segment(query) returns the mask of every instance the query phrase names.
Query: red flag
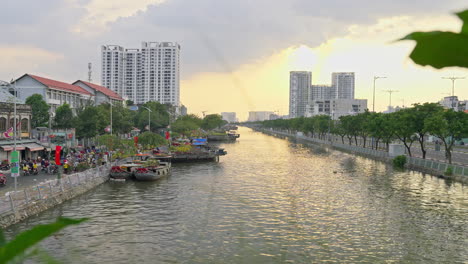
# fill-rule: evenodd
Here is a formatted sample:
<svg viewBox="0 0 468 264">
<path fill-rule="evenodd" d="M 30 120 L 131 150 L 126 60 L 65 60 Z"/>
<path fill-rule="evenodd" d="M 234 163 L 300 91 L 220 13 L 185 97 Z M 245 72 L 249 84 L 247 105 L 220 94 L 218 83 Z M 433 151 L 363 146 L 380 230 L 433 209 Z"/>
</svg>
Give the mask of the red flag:
<svg viewBox="0 0 468 264">
<path fill-rule="evenodd" d="M 57 145 L 56 147 L 55 158 L 56 165 L 61 165 L 60 162 L 60 156 L 61 156 L 60 154 L 62 147 Z"/>
<path fill-rule="evenodd" d="M 165 139 L 168 140 L 170 139 L 170 132 L 168 131 L 166 131 L 165 135 Z"/>
<path fill-rule="evenodd" d="M 135 136 L 134 139 L 135 146 L 139 145 L 138 144 L 138 138 L 139 137 Z"/>
</svg>

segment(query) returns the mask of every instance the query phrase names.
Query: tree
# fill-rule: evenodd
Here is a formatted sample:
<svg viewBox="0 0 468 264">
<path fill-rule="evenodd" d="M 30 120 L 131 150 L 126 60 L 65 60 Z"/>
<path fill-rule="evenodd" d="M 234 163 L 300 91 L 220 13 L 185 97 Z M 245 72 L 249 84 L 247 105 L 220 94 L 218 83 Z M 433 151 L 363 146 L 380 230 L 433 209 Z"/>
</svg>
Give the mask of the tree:
<svg viewBox="0 0 468 264">
<path fill-rule="evenodd" d="M 189 135 L 191 131 L 198 130 L 203 122 L 203 120 L 194 115 L 185 115 L 187 116 L 182 116 L 178 118 L 175 122 L 171 124 L 171 130 L 177 133 L 179 133 L 185 135 Z"/>
<path fill-rule="evenodd" d="M 70 105 L 65 103 L 57 108 L 55 114 L 54 122 L 54 126 L 55 128 L 64 129 L 71 128 L 74 126 L 73 121 L 73 113 L 71 107 L 70 109 Z"/>
<path fill-rule="evenodd" d="M 417 140 L 416 131 L 416 127 L 413 123 L 413 109 L 409 108 L 407 109 L 403 109 L 397 112 L 391 114 L 391 121 L 394 125 L 395 136 L 403 143 L 406 149 L 409 156 L 412 157 L 411 148 L 413 142 Z"/>
<path fill-rule="evenodd" d="M 143 133 L 138 136 L 138 143 L 145 147 L 143 148 L 149 149 L 166 144 L 167 142 L 163 137 L 155 133 L 153 133 L 148 131 Z"/>
<path fill-rule="evenodd" d="M 203 119 L 203 123 L 201 125 L 202 128 L 206 130 L 210 130 L 221 127 L 221 126 L 226 124 L 227 122 L 228 121 L 223 120 L 221 115 L 217 114 L 210 114 L 212 115 L 208 115 Z"/>
<path fill-rule="evenodd" d="M 32 110 L 31 126 L 34 128 L 48 126 L 49 116 L 49 111 L 50 107 L 43 99 L 42 95 L 38 94 L 33 94 L 26 99 L 26 104 L 30 105 Z"/>
<path fill-rule="evenodd" d="M 79 138 L 91 138 L 104 132 L 105 127 L 108 125 L 108 120 L 105 113 L 99 111 L 98 107 L 92 106 L 88 106 L 82 111 L 78 115 L 75 122 L 76 126 L 76 133 Z"/>
<path fill-rule="evenodd" d="M 430 133 L 438 137 L 444 144 L 447 159 L 450 164 L 452 163 L 452 149 L 454 144 L 456 140 L 468 136 L 468 114 L 461 112 L 456 112 L 450 109 L 443 112 L 439 112 L 425 120 L 425 129 Z"/>
<path fill-rule="evenodd" d="M 426 103 L 422 104 L 414 104 L 414 107 L 409 109 L 411 118 L 407 125 L 412 126 L 416 133 L 418 142 L 419 142 L 422 154 L 422 158 L 425 159 L 427 150 L 425 148 L 425 142 L 427 133 L 425 123 L 426 119 L 443 111 L 443 107 L 437 103 Z"/>
<path fill-rule="evenodd" d="M 167 110 L 167 106 L 163 105 L 158 102 L 151 101 L 144 104 L 144 107 L 140 107 L 135 117 L 135 126 L 143 130 L 148 126 L 148 119 L 150 116 L 151 130 L 154 131 L 160 128 L 166 128 L 169 124 L 169 114 Z M 151 113 L 145 108 L 149 108 L 152 112 Z"/>
</svg>

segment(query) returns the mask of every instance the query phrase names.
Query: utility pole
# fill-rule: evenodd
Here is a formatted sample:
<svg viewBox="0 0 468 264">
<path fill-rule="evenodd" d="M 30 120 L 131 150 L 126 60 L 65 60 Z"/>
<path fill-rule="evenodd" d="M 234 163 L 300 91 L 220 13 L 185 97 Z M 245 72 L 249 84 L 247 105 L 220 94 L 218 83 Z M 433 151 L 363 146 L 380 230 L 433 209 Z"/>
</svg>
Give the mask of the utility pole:
<svg viewBox="0 0 468 264">
<path fill-rule="evenodd" d="M 385 90 L 383 91 L 389 93 L 389 111 L 392 105 L 391 104 L 391 99 L 392 93 L 400 92 L 397 90 Z"/>
<path fill-rule="evenodd" d="M 88 63 L 88 82 L 90 82 L 91 84 L 92 80 L 92 63 Z"/>
<path fill-rule="evenodd" d="M 375 94 L 376 80 L 379 79 L 383 79 L 388 77 L 382 76 L 374 76 L 373 89 L 373 107 L 372 111 L 375 112 Z"/>
<path fill-rule="evenodd" d="M 455 81 L 459 79 L 464 79 L 467 77 L 456 77 L 452 76 L 450 77 L 442 77 L 442 79 L 448 79 L 452 81 L 452 96 L 454 96 L 454 93 Z"/>
</svg>

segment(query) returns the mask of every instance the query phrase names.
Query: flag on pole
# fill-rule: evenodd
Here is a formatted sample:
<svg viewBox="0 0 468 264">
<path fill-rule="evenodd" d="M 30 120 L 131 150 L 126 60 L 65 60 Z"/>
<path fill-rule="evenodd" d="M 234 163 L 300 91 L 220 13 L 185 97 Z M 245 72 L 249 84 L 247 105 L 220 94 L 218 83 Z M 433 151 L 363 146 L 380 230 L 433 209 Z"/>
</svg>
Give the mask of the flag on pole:
<svg viewBox="0 0 468 264">
<path fill-rule="evenodd" d="M 170 139 L 170 132 L 168 131 L 166 131 L 165 135 L 165 139 L 168 140 Z"/>
<path fill-rule="evenodd" d="M 55 151 L 56 151 L 55 154 L 55 159 L 56 165 L 61 165 L 60 160 L 61 155 L 61 151 L 62 147 L 58 145 L 57 144 Z"/>
</svg>

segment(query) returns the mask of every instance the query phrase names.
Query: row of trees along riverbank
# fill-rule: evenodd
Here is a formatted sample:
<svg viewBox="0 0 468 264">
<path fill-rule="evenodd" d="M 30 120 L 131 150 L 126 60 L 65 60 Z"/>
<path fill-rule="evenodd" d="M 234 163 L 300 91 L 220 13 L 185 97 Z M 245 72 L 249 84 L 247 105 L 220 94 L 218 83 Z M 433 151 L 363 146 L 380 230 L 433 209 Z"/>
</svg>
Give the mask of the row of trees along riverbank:
<svg viewBox="0 0 468 264">
<path fill-rule="evenodd" d="M 450 109 L 448 110 L 436 103 L 426 103 L 422 104 L 416 104 L 412 107 L 388 114 L 371 112 L 367 111 L 363 113 L 355 115 L 343 116 L 336 121 L 331 120 L 329 116 L 325 115 L 288 119 L 268 120 L 261 123 L 264 128 L 281 129 L 285 129 L 295 131 L 300 131 L 309 135 L 320 139 L 324 139 L 328 133 L 341 137 L 343 145 L 346 137 L 348 144 L 358 145 L 358 138 L 362 139 L 362 146 L 371 145 L 369 138 L 373 138 L 372 148 L 377 148 L 379 142 L 384 142 L 388 148 L 389 143 L 395 140 L 401 141 L 404 145 L 409 156 L 412 156 L 411 148 L 414 144 L 418 144 L 423 156 L 425 160 L 427 151 L 425 143 L 429 135 L 437 137 L 443 144 L 448 162 L 452 163 L 452 151 L 455 141 L 468 136 L 468 114 L 463 112 L 457 112 Z"/>
<path fill-rule="evenodd" d="M 175 107 L 169 104 L 161 104 L 157 102 L 148 102 L 139 107 L 137 111 L 133 111 L 120 104 L 114 104 L 112 107 L 112 126 L 113 134 L 122 134 L 129 133 L 134 127 L 144 131 L 150 127 L 151 132 L 157 132 L 161 129 L 167 129 L 170 124 L 174 132 L 181 134 L 188 134 L 192 131 L 201 129 L 210 130 L 220 127 L 226 123 L 219 114 L 206 115 L 203 119 L 195 115 L 191 115 L 176 117 Z M 96 106 L 91 103 L 77 108 L 73 111 L 68 103 L 63 104 L 56 109 L 54 117 L 50 120 L 50 107 L 39 94 L 35 94 L 27 98 L 26 103 L 32 106 L 32 116 L 31 125 L 33 128 L 40 127 L 48 127 L 50 122 L 52 128 L 64 129 L 75 128 L 78 139 L 91 138 L 106 134 L 105 128 L 110 125 L 111 111 L 111 104 L 103 104 Z M 155 141 L 157 139 L 151 139 L 149 142 Z M 151 115 L 147 109 L 151 109 Z"/>
</svg>

